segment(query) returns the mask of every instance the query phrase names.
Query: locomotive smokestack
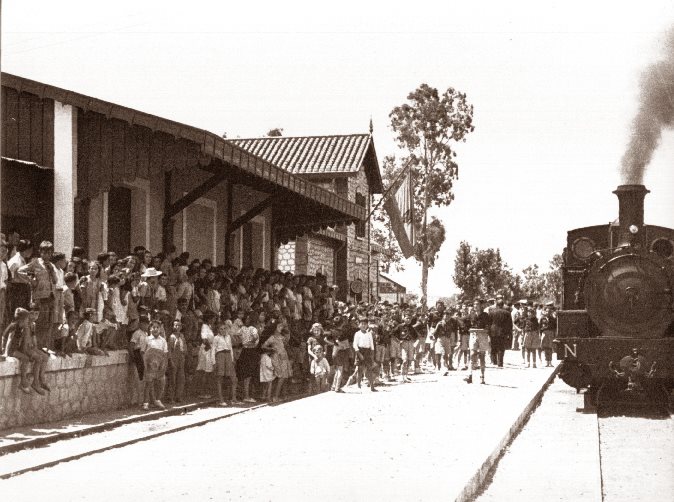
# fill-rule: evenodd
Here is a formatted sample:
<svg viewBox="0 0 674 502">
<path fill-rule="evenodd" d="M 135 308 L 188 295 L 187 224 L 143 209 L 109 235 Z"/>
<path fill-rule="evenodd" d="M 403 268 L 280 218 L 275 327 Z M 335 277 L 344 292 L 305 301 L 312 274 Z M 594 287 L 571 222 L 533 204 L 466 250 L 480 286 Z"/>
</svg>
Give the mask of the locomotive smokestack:
<svg viewBox="0 0 674 502">
<path fill-rule="evenodd" d="M 644 222 L 644 199 L 646 194 L 650 192 L 644 185 L 636 184 L 621 185 L 612 193 L 616 194 L 619 200 L 619 231 L 618 246 L 635 245 L 643 244 L 644 234 L 643 230 Z"/>
</svg>

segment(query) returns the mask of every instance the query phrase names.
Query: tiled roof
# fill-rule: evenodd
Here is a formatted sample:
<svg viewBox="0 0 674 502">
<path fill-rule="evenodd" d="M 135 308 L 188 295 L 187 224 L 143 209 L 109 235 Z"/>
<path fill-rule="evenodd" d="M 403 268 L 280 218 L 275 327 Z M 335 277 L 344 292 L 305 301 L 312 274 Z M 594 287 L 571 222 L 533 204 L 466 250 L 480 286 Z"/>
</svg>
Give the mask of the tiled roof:
<svg viewBox="0 0 674 502">
<path fill-rule="evenodd" d="M 231 139 L 232 143 L 265 160 L 294 174 L 319 174 L 342 173 L 355 173 L 362 167 L 366 154 L 371 143 L 371 136 L 367 134 L 354 134 L 350 135 L 289 137 L 269 137 L 242 139 Z"/>
</svg>

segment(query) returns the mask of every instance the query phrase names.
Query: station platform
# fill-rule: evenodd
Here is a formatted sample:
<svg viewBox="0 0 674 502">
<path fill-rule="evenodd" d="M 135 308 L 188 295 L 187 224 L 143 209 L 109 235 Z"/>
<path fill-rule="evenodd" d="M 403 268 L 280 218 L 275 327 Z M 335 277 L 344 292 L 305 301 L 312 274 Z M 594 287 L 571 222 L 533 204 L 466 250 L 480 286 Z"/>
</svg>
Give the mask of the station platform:
<svg viewBox="0 0 674 502">
<path fill-rule="evenodd" d="M 317 480 L 322 500 L 352 500 L 359 497 L 371 500 L 471 500 L 501 453 L 513 438 L 554 377 L 555 368 L 524 368 L 519 352 L 507 351 L 505 369 L 488 366 L 485 385 L 464 383 L 467 371 L 453 371 L 447 377 L 435 372 L 413 375 L 411 384 L 395 382 L 379 387 L 377 394 L 351 385 L 342 395 L 330 392 L 275 405 L 258 405 L 251 409 L 199 408 L 145 423 L 142 435 L 131 423 L 103 433 L 58 441 L 49 446 L 0 456 L 1 485 L 4 494 L 25 494 L 34 483 L 49 482 L 56 500 L 84 500 L 99 497 L 96 486 L 80 485 L 76 494 L 67 490 L 69 480 L 80 478 L 82 470 L 106 473 L 106 494 L 112 499 L 136 496 L 141 482 L 128 467 L 132 465 L 153 465 L 152 500 L 174 500 L 187 493 L 201 497 L 254 500 L 309 500 L 317 497 Z"/>
</svg>

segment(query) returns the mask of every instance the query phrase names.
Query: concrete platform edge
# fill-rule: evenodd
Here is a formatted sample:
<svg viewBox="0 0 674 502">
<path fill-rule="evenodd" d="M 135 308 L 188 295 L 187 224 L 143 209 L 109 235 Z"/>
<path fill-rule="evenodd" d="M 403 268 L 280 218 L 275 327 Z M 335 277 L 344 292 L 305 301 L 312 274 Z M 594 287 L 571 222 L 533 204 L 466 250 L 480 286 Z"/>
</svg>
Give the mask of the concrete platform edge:
<svg viewBox="0 0 674 502">
<path fill-rule="evenodd" d="M 515 439 L 526 423 L 531 413 L 540 403 L 544 394 L 548 387 L 554 380 L 557 375 L 560 365 L 558 365 L 553 371 L 517 418 L 508 431 L 496 447 L 476 472 L 457 495 L 454 500 L 457 502 L 467 502 L 473 500 L 482 486 L 491 470 L 499 460 L 508 445 L 511 441 Z"/>
<path fill-rule="evenodd" d="M 59 459 L 7 473 L 0 473 L 0 479 L 6 479 L 26 473 L 51 467 L 58 464 L 75 460 L 95 454 L 145 441 L 165 435 L 200 426 L 247 412 L 268 405 L 264 403 L 259 405 L 237 410 L 227 415 L 207 419 L 157 432 L 134 438 L 130 440 L 117 443 L 100 448 L 65 457 Z M 136 422 L 141 420 L 131 420 Z"/>
<path fill-rule="evenodd" d="M 93 425 L 82 429 L 64 432 L 59 432 L 48 434 L 42 437 L 21 441 L 11 444 L 0 446 L 0 456 L 27 449 L 40 447 L 63 440 L 89 435 L 110 430 L 125 425 L 132 423 L 153 420 L 164 417 L 182 414 L 197 409 L 209 406 L 217 402 L 215 398 L 186 405 L 173 407 L 160 411 L 155 411 L 127 418 L 116 419 L 111 421 Z"/>
</svg>

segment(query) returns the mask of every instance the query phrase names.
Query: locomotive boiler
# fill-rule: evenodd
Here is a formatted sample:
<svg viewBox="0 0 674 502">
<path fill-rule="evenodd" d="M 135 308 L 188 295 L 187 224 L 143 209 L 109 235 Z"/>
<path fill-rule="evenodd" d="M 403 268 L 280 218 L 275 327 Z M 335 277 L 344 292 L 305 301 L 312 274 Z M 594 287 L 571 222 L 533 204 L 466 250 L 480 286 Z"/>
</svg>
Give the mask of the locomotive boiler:
<svg viewBox="0 0 674 502">
<path fill-rule="evenodd" d="M 666 404 L 674 382 L 674 229 L 644 224 L 644 198 L 649 191 L 642 185 L 621 185 L 614 192 L 619 200 L 619 218 L 613 223 L 569 230 L 563 257 L 562 278 L 563 282 L 562 307 L 558 313 L 557 333 L 555 348 L 558 358 L 563 361 L 559 373 L 564 382 L 580 391 L 584 389 L 585 409 L 593 409 L 599 404 L 622 402 L 641 404 L 656 403 Z"/>
</svg>

